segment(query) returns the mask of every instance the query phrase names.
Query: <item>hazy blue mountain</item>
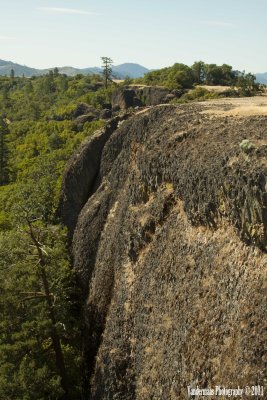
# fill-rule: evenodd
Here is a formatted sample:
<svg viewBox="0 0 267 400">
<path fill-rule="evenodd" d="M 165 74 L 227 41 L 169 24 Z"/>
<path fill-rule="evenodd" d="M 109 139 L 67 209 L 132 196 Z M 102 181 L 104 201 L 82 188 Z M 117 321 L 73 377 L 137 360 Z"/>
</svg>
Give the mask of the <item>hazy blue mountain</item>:
<svg viewBox="0 0 267 400">
<path fill-rule="evenodd" d="M 3 67 L 9 64 L 10 62 L 2 60 L 0 60 L 0 67 Z"/>
<path fill-rule="evenodd" d="M 255 74 L 256 76 L 256 80 L 258 83 L 267 84 L 267 72 L 265 73 L 259 73 Z"/>
<path fill-rule="evenodd" d="M 55 68 L 43 69 L 37 69 L 22 65 L 14 63 L 10 61 L 0 60 L 0 75 L 5 75 L 9 76 L 12 69 L 15 71 L 15 76 L 23 76 L 27 77 L 36 76 L 42 75 L 48 73 L 49 70 L 53 70 Z M 116 66 L 113 66 L 114 77 L 121 79 L 127 76 L 131 78 L 142 77 L 145 73 L 150 71 L 148 69 L 138 64 L 132 63 L 127 63 Z M 72 76 L 79 74 L 89 75 L 94 74 L 98 74 L 102 72 L 102 69 L 98 67 L 91 67 L 80 69 L 68 66 L 58 68 L 60 73 Z"/>
<path fill-rule="evenodd" d="M 124 63 L 113 67 L 113 72 L 120 75 L 124 77 L 128 75 L 130 78 L 134 78 L 143 77 L 145 73 L 148 73 L 149 71 L 148 69 L 138 64 L 134 63 Z"/>
</svg>

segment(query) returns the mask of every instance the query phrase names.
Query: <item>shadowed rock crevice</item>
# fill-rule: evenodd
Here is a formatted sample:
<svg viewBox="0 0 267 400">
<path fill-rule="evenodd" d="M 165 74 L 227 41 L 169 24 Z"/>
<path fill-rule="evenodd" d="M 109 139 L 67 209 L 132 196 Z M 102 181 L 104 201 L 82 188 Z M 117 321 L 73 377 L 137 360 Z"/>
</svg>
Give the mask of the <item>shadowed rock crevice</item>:
<svg viewBox="0 0 267 400">
<path fill-rule="evenodd" d="M 69 161 L 63 180 L 63 184 L 57 214 L 63 222 L 68 228 L 70 236 L 72 237 L 77 221 L 78 216 L 83 206 L 96 189 L 97 185 L 97 180 L 102 152 L 105 145 L 111 135 L 117 128 L 119 123 L 129 117 L 129 113 L 122 116 L 116 117 L 110 120 L 106 126 L 96 132 L 84 142 L 78 150 Z"/>
<path fill-rule="evenodd" d="M 206 113 L 207 105 L 190 104 L 181 106 L 158 106 L 131 117 L 110 134 L 102 149 L 92 195 L 86 199 L 79 215 L 73 238 L 73 253 L 74 263 L 84 295 L 85 313 L 85 344 L 90 374 L 92 400 L 187 399 L 187 386 L 212 387 L 219 384 L 229 387 L 263 384 L 265 365 L 263 338 L 266 309 L 264 299 L 264 273 L 267 263 L 267 165 L 266 120 L 265 116 L 233 117 Z M 244 139 L 251 143 L 250 149 L 244 148 Z M 66 198 L 71 199 L 77 195 L 66 193 Z M 86 165 L 80 168 L 90 168 L 89 157 Z M 77 189 L 64 185 L 70 191 Z"/>
</svg>

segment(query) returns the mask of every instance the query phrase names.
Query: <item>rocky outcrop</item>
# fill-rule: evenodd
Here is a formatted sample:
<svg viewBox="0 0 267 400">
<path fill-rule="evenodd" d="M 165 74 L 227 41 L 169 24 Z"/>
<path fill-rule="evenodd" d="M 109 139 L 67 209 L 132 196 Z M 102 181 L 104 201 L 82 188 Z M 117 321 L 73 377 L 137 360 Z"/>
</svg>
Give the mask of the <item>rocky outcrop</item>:
<svg viewBox="0 0 267 400">
<path fill-rule="evenodd" d="M 86 103 L 79 103 L 73 112 L 73 118 L 77 118 L 82 116 L 90 114 L 95 115 L 97 116 L 98 110 L 96 109 L 92 106 Z"/>
<path fill-rule="evenodd" d="M 168 103 L 172 100 L 181 96 L 181 92 L 176 90 L 172 91 L 167 88 L 158 86 L 130 86 L 117 89 L 112 95 L 112 100 L 111 98 L 112 106 L 116 109 L 118 106 L 122 111 L 131 107 L 135 107 L 152 106 L 161 104 Z"/>
<path fill-rule="evenodd" d="M 102 119 L 110 119 L 112 116 L 112 110 L 110 109 L 106 109 L 104 108 L 100 113 L 99 118 Z"/>
<path fill-rule="evenodd" d="M 163 399 L 188 399 L 188 386 L 205 388 L 219 385 L 232 388 L 263 384 L 266 376 L 266 356 L 264 349 L 266 314 L 264 275 L 267 263 L 267 165 L 266 116 L 231 117 L 226 114 L 209 113 L 209 105 L 158 106 L 138 114 L 106 133 L 97 134 L 73 158 L 66 173 L 63 194 L 64 221 L 73 230 L 78 215 L 73 241 L 74 265 L 84 294 L 85 316 L 84 344 L 91 389 L 91 400 L 108 399 L 130 400 Z M 100 149 L 97 153 L 91 149 L 100 141 Z"/>
</svg>

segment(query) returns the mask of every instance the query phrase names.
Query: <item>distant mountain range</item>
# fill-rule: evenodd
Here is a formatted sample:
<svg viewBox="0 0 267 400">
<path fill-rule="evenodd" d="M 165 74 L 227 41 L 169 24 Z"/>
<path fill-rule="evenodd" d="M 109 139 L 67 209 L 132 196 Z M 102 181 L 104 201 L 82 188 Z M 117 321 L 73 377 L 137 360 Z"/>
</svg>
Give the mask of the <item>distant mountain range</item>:
<svg viewBox="0 0 267 400">
<path fill-rule="evenodd" d="M 51 70 L 54 70 L 54 68 L 42 69 L 37 69 L 11 62 L 11 61 L 0 60 L 0 76 L 10 76 L 11 70 L 13 69 L 15 73 L 15 76 L 23 76 L 27 77 L 38 76 L 46 74 Z M 114 78 L 120 79 L 124 79 L 125 77 L 136 78 L 143 77 L 145 73 L 152 71 L 141 65 L 134 63 L 124 63 L 113 67 L 113 74 Z M 102 69 L 98 67 L 90 67 L 81 69 L 69 66 L 59 67 L 58 69 L 61 74 L 65 74 L 69 76 L 74 76 L 78 74 L 90 75 L 95 74 L 100 74 L 102 71 Z M 257 83 L 267 84 L 267 72 L 265 73 L 259 73 L 255 74 Z"/>
<path fill-rule="evenodd" d="M 54 68 L 44 69 L 37 69 L 22 65 L 18 64 L 8 61 L 0 60 L 0 75 L 4 76 L 5 75 L 9 76 L 13 68 L 16 76 L 23 76 L 27 77 L 38 76 L 43 75 L 49 72 L 49 70 L 54 70 Z M 145 73 L 149 72 L 150 70 L 138 64 L 132 63 L 125 63 L 112 67 L 114 77 L 118 79 L 123 79 L 128 76 L 128 77 L 133 78 L 143 77 Z M 70 66 L 60 67 L 58 69 L 61 74 L 65 74 L 71 76 L 79 74 L 89 75 L 94 74 L 98 74 L 102 72 L 102 69 L 98 67 L 90 67 L 82 69 L 75 68 Z"/>
<path fill-rule="evenodd" d="M 267 84 L 267 72 L 265 73 L 259 73 L 255 74 L 256 78 L 256 80 L 258 83 Z"/>
</svg>

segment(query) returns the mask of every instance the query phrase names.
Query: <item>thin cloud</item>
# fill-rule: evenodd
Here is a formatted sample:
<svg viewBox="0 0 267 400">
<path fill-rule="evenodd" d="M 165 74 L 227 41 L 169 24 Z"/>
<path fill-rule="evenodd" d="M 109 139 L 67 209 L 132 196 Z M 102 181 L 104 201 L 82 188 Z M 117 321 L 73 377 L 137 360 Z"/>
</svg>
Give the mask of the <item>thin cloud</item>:
<svg viewBox="0 0 267 400">
<path fill-rule="evenodd" d="M 234 27 L 237 25 L 231 22 L 225 21 L 213 20 L 209 20 L 211 21 L 200 21 L 199 24 L 204 25 L 218 27 Z"/>
<path fill-rule="evenodd" d="M 97 13 L 84 10 L 80 9 L 65 8 L 49 7 L 39 7 L 38 10 L 51 12 L 60 13 L 72 14 L 87 15 L 98 15 Z"/>
</svg>

